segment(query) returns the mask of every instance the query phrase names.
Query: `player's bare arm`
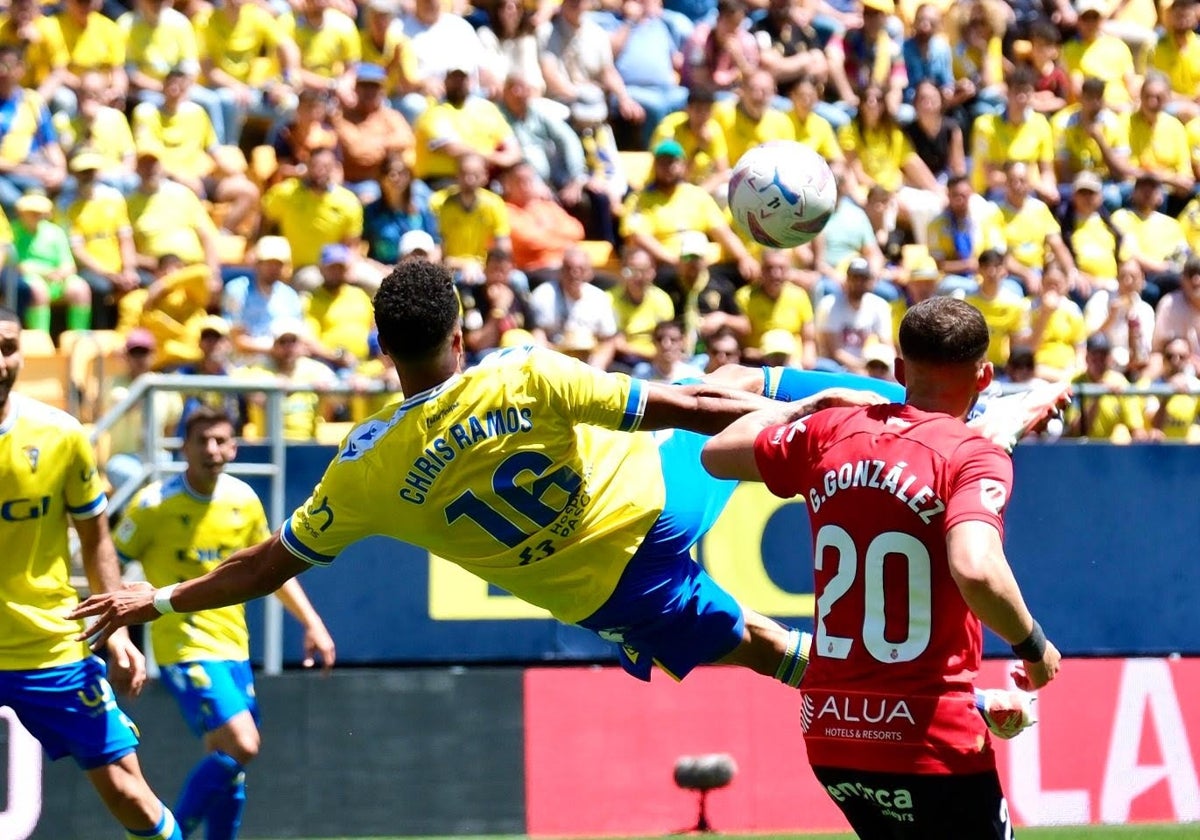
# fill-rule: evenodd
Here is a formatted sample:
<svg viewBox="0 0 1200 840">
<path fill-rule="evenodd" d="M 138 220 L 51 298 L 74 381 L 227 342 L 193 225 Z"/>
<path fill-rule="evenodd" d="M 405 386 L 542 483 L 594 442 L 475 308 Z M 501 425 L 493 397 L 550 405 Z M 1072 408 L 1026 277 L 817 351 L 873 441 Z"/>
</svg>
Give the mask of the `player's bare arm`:
<svg viewBox="0 0 1200 840">
<path fill-rule="evenodd" d="M 309 568 L 309 564 L 286 550 L 276 534 L 259 544 L 236 552 L 212 571 L 200 577 L 158 590 L 143 584 L 128 584 L 118 590 L 91 596 L 71 613 L 71 619 L 95 617 L 95 621 L 78 638 L 90 640 L 94 650 L 104 645 L 114 633 L 123 633 L 122 627 L 149 622 L 165 612 L 197 612 L 249 601 L 273 593 L 289 580 Z"/>
<path fill-rule="evenodd" d="M 111 593 L 121 588 L 119 565 L 109 534 L 107 517 L 102 513 L 91 518 L 74 520 L 74 524 L 81 543 L 82 564 L 92 593 Z M 109 655 L 109 668 L 108 677 L 117 690 L 137 697 L 142 689 L 146 678 L 145 659 L 123 628 L 97 641 L 92 648 L 98 651 L 106 644 Z"/>
<path fill-rule="evenodd" d="M 320 658 L 323 672 L 328 673 L 332 668 L 336 659 L 336 651 L 334 643 L 325 625 L 306 595 L 298 580 L 291 578 L 282 585 L 275 593 L 284 607 L 304 627 L 304 657 L 302 661 L 303 668 L 314 667 L 316 655 Z"/>
<path fill-rule="evenodd" d="M 701 454 L 702 464 L 709 473 L 718 478 L 757 481 L 762 479 L 754 453 L 755 441 L 762 431 L 770 427 L 794 422 L 820 409 L 842 406 L 863 406 L 886 403 L 887 399 L 872 392 L 838 388 L 831 388 L 817 393 L 806 399 L 790 403 L 771 402 L 768 407 L 738 419 L 706 443 Z"/>
<path fill-rule="evenodd" d="M 1036 690 L 1051 681 L 1058 672 L 1061 657 L 1054 645 L 1045 638 L 1026 605 L 1004 553 L 1000 534 L 991 524 L 978 521 L 967 521 L 954 525 L 947 535 L 947 549 L 951 573 L 968 607 L 990 629 L 1014 647 L 1014 651 L 1025 660 L 1024 667 L 1013 671 L 1014 682 L 1023 690 Z"/>
</svg>

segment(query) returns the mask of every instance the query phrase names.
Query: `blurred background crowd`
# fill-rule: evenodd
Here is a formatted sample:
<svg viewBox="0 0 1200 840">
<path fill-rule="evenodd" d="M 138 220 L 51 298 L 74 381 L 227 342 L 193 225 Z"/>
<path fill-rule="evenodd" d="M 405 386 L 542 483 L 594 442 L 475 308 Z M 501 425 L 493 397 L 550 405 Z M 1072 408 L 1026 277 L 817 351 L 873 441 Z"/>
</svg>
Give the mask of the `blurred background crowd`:
<svg viewBox="0 0 1200 840">
<path fill-rule="evenodd" d="M 991 360 L 1009 383 L 1073 379 L 1105 390 L 1067 415 L 1064 434 L 1118 440 L 1200 440 L 1200 7 L 1195 0 L 903 0 L 485 0 L 218 0 L 60 0 L 10 0 L 0 19 L 0 284 L 23 318 L 28 380 L 72 374 L 78 347 L 111 361 L 96 400 L 108 403 L 145 370 L 283 379 L 318 389 L 347 386 L 361 397 L 292 393 L 283 406 L 289 440 L 319 439 L 329 421 L 351 422 L 402 396 L 373 333 L 371 295 L 392 264 L 405 259 L 441 260 L 457 277 L 470 359 L 513 344 L 545 344 L 607 369 L 665 381 L 738 361 L 893 376 L 895 331 L 908 305 L 934 294 L 961 295 L 982 310 L 992 330 Z M 782 138 L 812 145 L 837 174 L 839 203 L 825 231 L 809 246 L 764 250 L 734 227 L 724 199 L 731 168 L 752 145 Z M 219 399 L 252 431 L 261 427 L 261 400 L 199 393 L 161 396 L 168 431 L 194 405 Z M 138 447 L 136 418 L 109 440 L 110 477 Z M 89 372 L 73 387 L 97 390 Z"/>
</svg>

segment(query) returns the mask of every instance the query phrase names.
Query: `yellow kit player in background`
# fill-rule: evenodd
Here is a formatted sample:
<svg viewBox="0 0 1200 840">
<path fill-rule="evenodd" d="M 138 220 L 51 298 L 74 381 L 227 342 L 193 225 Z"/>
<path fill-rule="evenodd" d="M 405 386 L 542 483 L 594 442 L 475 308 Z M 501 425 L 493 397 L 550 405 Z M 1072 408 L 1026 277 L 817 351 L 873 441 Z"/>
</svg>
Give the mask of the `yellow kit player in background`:
<svg viewBox="0 0 1200 840">
<path fill-rule="evenodd" d="M 237 836 L 245 803 L 245 767 L 259 751 L 258 713 L 249 658 L 249 639 L 243 606 L 235 605 L 188 615 L 172 615 L 152 626 L 151 638 L 166 686 L 177 701 L 188 725 L 204 740 L 208 753 L 192 770 L 173 810 L 186 837 L 205 821 L 207 840 L 231 840 Z M 159 587 L 195 578 L 216 567 L 233 552 L 256 544 L 269 537 L 267 518 L 259 498 L 249 485 L 223 471 L 236 456 L 237 447 L 232 420 L 221 411 L 203 406 L 187 416 L 182 451 L 187 465 L 184 473 L 147 486 L 135 496 L 115 535 L 116 549 L 124 561 L 141 561 L 147 580 Z M 336 655 L 332 638 L 295 579 L 285 582 L 276 593 L 287 610 L 304 626 L 305 666 L 313 665 L 313 654 L 318 652 L 326 669 L 332 667 Z"/>
<path fill-rule="evenodd" d="M 68 517 L 72 519 L 81 542 L 83 566 L 92 592 L 108 591 L 120 586 L 119 571 L 104 515 L 107 502 L 88 440 L 79 423 L 67 414 L 12 392 L 21 368 L 20 321 L 13 311 L 0 307 L 0 543 L 6 547 L 0 563 L 0 705 L 10 707 L 53 760 L 70 754 L 84 771 L 110 812 L 124 826 L 128 837 L 183 840 L 175 819 L 145 782 L 135 753 L 138 739 L 134 725 L 118 707 L 106 675 L 106 665 L 75 638 L 81 626 L 67 615 L 79 600 L 69 581 Z M 136 695 L 145 681 L 145 659 L 122 630 L 107 639 L 114 685 Z"/>
</svg>

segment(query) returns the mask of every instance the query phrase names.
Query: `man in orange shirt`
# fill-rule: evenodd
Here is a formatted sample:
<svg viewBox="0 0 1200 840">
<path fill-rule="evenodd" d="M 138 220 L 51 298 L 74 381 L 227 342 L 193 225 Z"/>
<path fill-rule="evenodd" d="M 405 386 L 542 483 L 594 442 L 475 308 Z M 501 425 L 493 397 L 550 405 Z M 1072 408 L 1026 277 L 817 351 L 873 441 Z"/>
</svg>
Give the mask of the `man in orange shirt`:
<svg viewBox="0 0 1200 840">
<path fill-rule="evenodd" d="M 565 250 L 584 239 L 584 229 L 581 222 L 566 212 L 562 206 L 544 195 L 545 189 L 539 182 L 533 167 L 528 162 L 521 162 L 505 171 L 502 177 L 503 194 L 509 218 L 514 265 L 529 277 L 532 287 L 545 280 L 557 278 Z"/>
<path fill-rule="evenodd" d="M 344 111 L 335 108 L 331 114 L 331 121 L 341 148 L 345 183 L 359 198 L 365 206 L 380 197 L 379 180 L 383 161 L 389 153 L 400 153 L 410 164 L 414 141 L 412 130 L 402 114 L 389 104 L 384 92 L 387 75 L 386 69 L 376 64 L 358 64 L 355 73 L 355 106 Z"/>
</svg>

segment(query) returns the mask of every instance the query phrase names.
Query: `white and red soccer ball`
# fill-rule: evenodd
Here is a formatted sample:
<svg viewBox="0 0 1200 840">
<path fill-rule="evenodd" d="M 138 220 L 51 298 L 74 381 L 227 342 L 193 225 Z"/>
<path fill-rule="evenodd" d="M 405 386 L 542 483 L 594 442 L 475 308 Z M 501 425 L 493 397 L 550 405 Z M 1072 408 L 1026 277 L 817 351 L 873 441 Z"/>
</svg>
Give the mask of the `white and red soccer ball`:
<svg viewBox="0 0 1200 840">
<path fill-rule="evenodd" d="M 728 199 L 730 208 L 736 222 L 755 241 L 768 247 L 787 248 L 804 244 L 817 237 L 831 216 L 837 203 L 837 189 L 834 175 L 825 160 L 808 146 L 794 141 L 773 141 L 751 148 L 738 161 L 729 180 Z"/>
</svg>

